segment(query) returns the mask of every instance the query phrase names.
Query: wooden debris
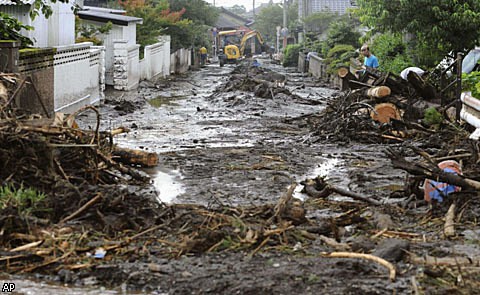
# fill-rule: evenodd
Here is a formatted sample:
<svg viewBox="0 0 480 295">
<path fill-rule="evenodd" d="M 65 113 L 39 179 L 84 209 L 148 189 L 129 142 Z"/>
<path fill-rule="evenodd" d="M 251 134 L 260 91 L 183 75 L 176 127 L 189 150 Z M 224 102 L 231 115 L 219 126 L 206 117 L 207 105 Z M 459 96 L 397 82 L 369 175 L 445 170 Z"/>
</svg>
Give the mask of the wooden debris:
<svg viewBox="0 0 480 295">
<path fill-rule="evenodd" d="M 396 275 L 396 270 L 394 265 L 387 261 L 379 257 L 370 254 L 366 254 L 350 252 L 333 252 L 331 253 L 324 253 L 320 254 L 324 257 L 335 258 L 355 258 L 366 259 L 377 263 L 385 267 L 389 270 L 389 279 L 393 282 L 395 281 Z"/>
<path fill-rule="evenodd" d="M 400 112 L 396 106 L 390 103 L 383 103 L 375 105 L 374 110 L 370 114 L 372 118 L 373 119 L 381 123 L 387 123 L 391 121 L 391 119 L 401 119 L 401 117 Z"/>
<path fill-rule="evenodd" d="M 307 193 L 309 196 L 317 198 L 323 198 L 327 197 L 332 193 L 337 193 L 344 196 L 350 197 L 356 200 L 369 203 L 375 205 L 381 205 L 380 202 L 372 198 L 365 197 L 357 193 L 353 192 L 337 187 L 326 182 L 325 178 L 319 176 L 314 179 L 301 182 L 304 186 L 303 192 Z"/>
<path fill-rule="evenodd" d="M 112 153 L 114 157 L 113 159 L 120 162 L 124 163 L 129 164 L 139 165 L 147 167 L 153 167 L 157 166 L 159 161 L 158 154 L 154 152 L 150 152 L 125 148 L 123 148 L 116 146 Z"/>
<path fill-rule="evenodd" d="M 365 93 L 368 97 L 375 98 L 380 98 L 388 96 L 391 94 L 391 90 L 389 87 L 385 86 L 378 86 L 374 87 L 366 89 Z"/>
<path fill-rule="evenodd" d="M 455 228 L 454 224 L 455 216 L 455 203 L 452 203 L 449 208 L 447 213 L 445 217 L 444 232 L 445 237 L 448 238 L 455 236 Z"/>
<path fill-rule="evenodd" d="M 415 264 L 419 264 L 431 266 L 476 266 L 480 265 L 480 258 L 478 257 L 470 258 L 472 257 L 463 257 L 459 256 L 453 257 L 437 257 L 429 255 L 422 256 L 418 256 L 413 253 L 410 253 L 409 258 L 410 261 Z"/>
</svg>

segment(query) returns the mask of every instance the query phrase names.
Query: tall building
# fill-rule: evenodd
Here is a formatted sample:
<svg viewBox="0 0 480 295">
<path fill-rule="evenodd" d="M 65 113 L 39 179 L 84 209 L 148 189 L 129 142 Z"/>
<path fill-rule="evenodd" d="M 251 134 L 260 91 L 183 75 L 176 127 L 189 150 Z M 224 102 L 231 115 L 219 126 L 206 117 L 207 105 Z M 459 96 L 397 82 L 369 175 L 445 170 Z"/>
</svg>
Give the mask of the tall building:
<svg viewBox="0 0 480 295">
<path fill-rule="evenodd" d="M 346 10 L 356 4 L 354 0 L 298 0 L 299 17 L 304 18 L 309 15 L 313 13 L 320 12 L 331 12 L 340 14 L 344 14 L 348 11 Z"/>
</svg>

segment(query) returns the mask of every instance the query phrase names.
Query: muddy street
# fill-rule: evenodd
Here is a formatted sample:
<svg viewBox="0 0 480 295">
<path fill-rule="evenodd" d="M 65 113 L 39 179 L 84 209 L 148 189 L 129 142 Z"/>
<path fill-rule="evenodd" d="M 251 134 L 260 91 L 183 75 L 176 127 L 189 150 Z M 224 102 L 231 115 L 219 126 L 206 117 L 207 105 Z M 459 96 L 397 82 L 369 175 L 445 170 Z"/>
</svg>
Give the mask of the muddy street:
<svg viewBox="0 0 480 295">
<path fill-rule="evenodd" d="M 221 68 L 216 65 L 210 65 L 183 77 L 177 77 L 154 84 L 143 84 L 138 93 L 122 94 L 111 93 L 107 99 L 117 101 L 100 109 L 108 128 L 124 126 L 132 129 L 129 133 L 115 137 L 119 146 L 157 152 L 161 156 L 158 167 L 145 170 L 151 175 L 161 201 L 171 204 L 197 204 L 209 207 L 275 204 L 293 183 L 298 184 L 293 196 L 305 203 L 307 219 L 322 221 L 342 215 L 342 211 L 325 204 L 317 204 L 303 193 L 300 182 L 308 178 L 324 176 L 337 186 L 374 196 L 380 201 L 402 185 L 405 175 L 397 170 L 393 170 L 383 154 L 381 145 L 360 145 L 309 142 L 311 130 L 310 120 L 322 111 L 326 104 L 338 91 L 311 77 L 262 60 L 264 67 L 286 76 L 286 87 L 296 96 L 281 94 L 265 98 L 243 90 L 221 91 L 232 78 L 233 65 Z M 341 294 L 358 294 L 358 289 L 379 294 L 387 292 L 409 293 L 409 280 L 400 278 L 394 283 L 389 283 L 384 269 L 371 263 L 352 260 L 340 261 L 319 258 L 319 253 L 325 250 L 320 241 L 313 241 L 308 251 L 300 241 L 289 250 L 260 253 L 253 256 L 247 253 L 231 254 L 209 254 L 159 262 L 161 278 L 168 278 L 168 282 L 153 281 L 146 272 L 138 275 L 142 279 L 128 280 L 132 285 L 146 289 L 167 290 L 173 293 L 215 293 L 266 294 L 316 293 L 320 290 Z M 118 107 L 119 101 L 128 101 L 137 106 L 132 113 Z M 341 241 L 355 234 L 355 229 L 346 227 Z M 333 202 L 352 202 L 350 198 L 332 195 Z M 252 69 L 242 66 L 241 74 Z M 138 264 L 130 266 L 138 270 L 142 267 Z M 88 118 L 82 118 L 83 123 L 88 123 Z M 351 209 L 358 206 L 353 201 Z M 368 215 L 374 212 L 362 212 Z"/>
<path fill-rule="evenodd" d="M 111 99 L 119 101 L 130 101 L 138 105 L 135 111 L 123 114 L 113 109 L 118 106 L 106 105 L 100 110 L 108 128 L 123 126 L 130 128 L 131 132 L 114 138 L 119 146 L 156 152 L 160 155 L 159 167 L 147 170 L 154 180 L 161 200 L 165 202 L 206 204 L 218 201 L 231 205 L 259 204 L 276 201 L 291 183 L 300 181 L 307 177 L 325 175 L 338 185 L 355 189 L 362 186 L 355 178 L 368 178 L 370 184 L 381 196 L 389 193 L 388 188 L 392 182 L 403 177 L 394 173 L 386 174 L 388 164 L 375 162 L 382 150 L 361 146 L 345 148 L 337 144 L 310 144 L 308 140 L 311 131 L 308 119 L 311 115 L 321 112 L 330 97 L 338 92 L 305 75 L 284 69 L 265 60 L 265 65 L 287 76 L 287 88 L 302 99 L 293 99 L 287 95 L 280 94 L 273 98 L 261 98 L 248 91 L 215 92 L 217 88 L 228 82 L 233 66 L 220 68 L 215 63 L 185 77 L 177 77 L 157 85 L 143 84 L 138 93 L 120 94 L 111 93 Z"/>
<path fill-rule="evenodd" d="M 406 150 L 400 141 L 364 142 L 347 137 L 332 137 L 318 128 L 332 129 L 347 128 L 331 110 L 335 102 L 343 103 L 341 92 L 312 77 L 272 63 L 267 59 L 260 59 L 261 67 L 253 67 L 249 61 L 223 67 L 212 64 L 181 76 L 173 76 L 153 82 L 142 82 L 137 91 L 129 92 L 106 91 L 106 102 L 95 108 L 89 107 L 75 118 L 83 133 L 74 128 L 57 129 L 41 129 L 42 135 L 35 145 L 48 135 L 56 142 L 39 150 L 59 159 L 40 181 L 30 173 L 38 175 L 44 165 L 37 154 L 21 162 L 31 161 L 38 170 L 27 167 L 11 177 L 23 176 L 22 180 L 40 183 L 49 194 L 43 202 L 51 210 L 22 218 L 11 213 L 4 219 L 5 235 L 11 237 L 1 260 L 11 277 L 4 278 L 33 289 L 42 289 L 34 282 L 61 284 L 72 293 L 100 289 L 103 294 L 336 294 L 474 294 L 478 283 L 478 200 L 474 197 L 459 205 L 461 212 L 455 225 L 458 234 L 448 240 L 444 235 L 444 218 L 451 201 L 433 208 L 407 189 L 408 180 L 416 178 L 394 167 L 388 156 Z M 120 165 L 107 155 L 113 140 L 117 147 L 158 154 L 159 162 L 155 167 L 145 168 L 138 165 Z M 19 144 L 11 153 L 13 158 L 27 144 L 13 132 L 8 139 Z M 419 160 L 412 153 L 404 152 L 397 159 Z M 363 123 L 378 127 L 367 114 Z M 13 124 L 12 130 L 31 127 Z M 58 142 L 60 138 L 67 138 L 70 142 Z"/>
</svg>

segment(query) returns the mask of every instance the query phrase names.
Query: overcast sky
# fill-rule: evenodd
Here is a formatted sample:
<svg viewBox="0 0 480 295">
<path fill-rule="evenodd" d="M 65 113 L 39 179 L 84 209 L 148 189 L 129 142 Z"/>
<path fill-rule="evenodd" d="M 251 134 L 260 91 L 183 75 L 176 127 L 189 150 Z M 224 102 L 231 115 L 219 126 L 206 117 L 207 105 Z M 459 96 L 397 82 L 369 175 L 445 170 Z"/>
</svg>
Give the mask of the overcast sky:
<svg viewBox="0 0 480 295">
<path fill-rule="evenodd" d="M 219 7 L 222 6 L 227 7 L 231 7 L 235 5 L 242 5 L 246 7 L 247 11 L 252 10 L 253 4 L 253 0 L 204 0 L 212 5 L 215 1 L 215 6 Z M 260 4 L 264 3 L 267 3 L 271 0 L 255 0 L 255 5 L 257 8 Z M 276 3 L 280 1 L 279 0 L 275 0 L 272 2 Z"/>
</svg>

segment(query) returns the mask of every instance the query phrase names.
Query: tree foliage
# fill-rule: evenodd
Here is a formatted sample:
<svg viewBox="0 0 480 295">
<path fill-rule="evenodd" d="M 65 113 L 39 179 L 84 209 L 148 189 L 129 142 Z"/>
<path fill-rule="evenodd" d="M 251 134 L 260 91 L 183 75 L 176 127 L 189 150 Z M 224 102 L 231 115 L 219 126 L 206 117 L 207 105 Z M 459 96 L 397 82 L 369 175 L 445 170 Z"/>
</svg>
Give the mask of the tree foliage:
<svg viewBox="0 0 480 295">
<path fill-rule="evenodd" d="M 386 1 L 382 0 L 357 0 L 359 8 L 356 13 L 358 14 L 362 23 L 379 32 L 410 33 L 414 35 L 421 43 L 425 43 L 428 47 L 437 48 L 439 43 L 446 50 L 456 52 L 471 48 L 479 42 L 480 32 L 480 1 L 476 0 L 390 0 Z"/>
<path fill-rule="evenodd" d="M 276 39 L 276 27 L 278 26 L 283 27 L 283 8 L 276 4 L 271 3 L 262 9 L 257 15 L 255 21 L 255 27 L 262 35 L 268 42 L 274 43 Z M 291 31 L 296 28 L 298 19 L 298 9 L 296 9 L 297 6 L 292 4 L 288 7 L 287 16 L 287 26 Z"/>
<path fill-rule="evenodd" d="M 353 47 L 359 47 L 359 41 L 361 34 L 355 30 L 355 29 L 348 20 L 340 20 L 332 23 L 329 28 L 326 42 L 328 47 L 331 48 L 338 44 L 345 44 L 350 45 Z"/>
<path fill-rule="evenodd" d="M 189 47 L 193 45 L 195 38 L 195 28 L 191 20 L 182 18 L 187 9 L 183 8 L 177 12 L 170 9 L 168 0 L 126 0 L 120 2 L 121 6 L 126 10 L 128 15 L 143 18 L 143 24 L 137 26 L 137 41 L 142 47 L 158 42 L 159 35 L 170 35 L 172 50 L 176 50 L 183 47 Z"/>
<path fill-rule="evenodd" d="M 267 41 L 272 42 L 276 41 L 276 27 L 279 26 L 281 27 L 283 23 L 283 10 L 279 5 L 275 4 L 271 4 L 264 8 L 256 15 L 255 24 L 255 29 L 259 31 Z"/>
<path fill-rule="evenodd" d="M 169 8 L 173 11 L 178 11 L 185 10 L 182 16 L 182 19 L 188 19 L 192 21 L 196 25 L 202 25 L 215 26 L 215 24 L 219 14 L 217 9 L 207 3 L 203 0 L 169 0 Z"/>
<path fill-rule="evenodd" d="M 244 5 L 240 5 L 236 4 L 231 7 L 225 8 L 229 11 L 237 15 L 244 17 L 246 16 L 247 10 L 245 6 Z"/>
<path fill-rule="evenodd" d="M 373 43 L 370 47 L 373 53 L 379 60 L 379 70 L 386 72 L 390 72 L 398 74 L 406 67 L 413 66 L 412 59 L 409 53 L 406 45 L 403 41 L 401 35 L 397 33 L 395 34 L 388 32 L 389 33 L 382 34 L 378 36 L 374 39 Z"/>
<path fill-rule="evenodd" d="M 21 46 L 24 47 L 33 45 L 33 41 L 26 37 L 19 33 L 22 29 L 29 30 L 34 29 L 31 26 L 25 25 L 20 22 L 15 18 L 8 15 L 0 12 L 0 40 L 17 40 L 21 42 Z"/>
<path fill-rule="evenodd" d="M 303 21 L 308 31 L 323 32 L 327 30 L 330 25 L 334 20 L 338 19 L 338 15 L 331 12 L 316 12 L 318 13 L 313 13 L 307 16 Z"/>
</svg>

